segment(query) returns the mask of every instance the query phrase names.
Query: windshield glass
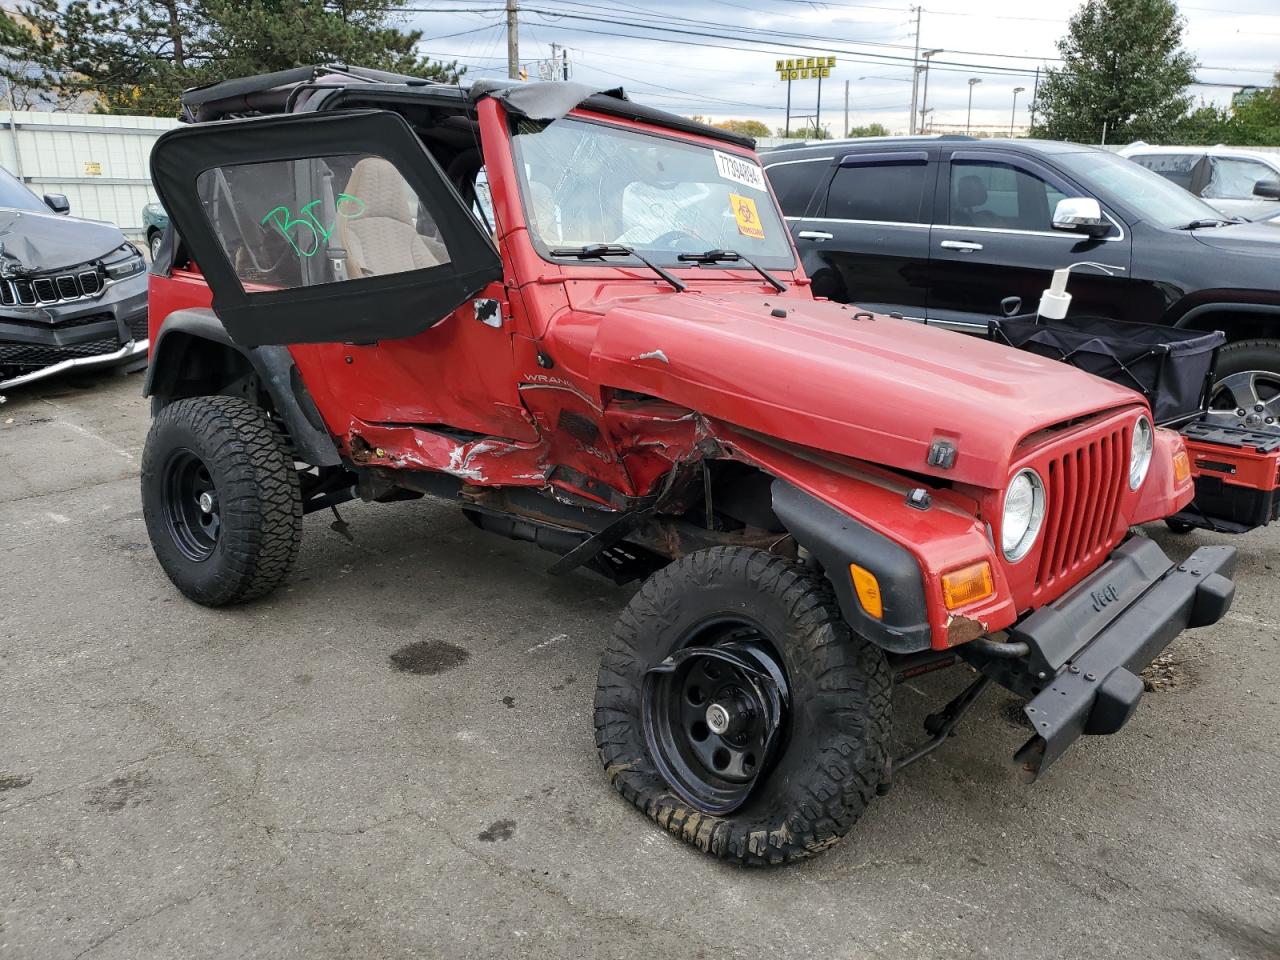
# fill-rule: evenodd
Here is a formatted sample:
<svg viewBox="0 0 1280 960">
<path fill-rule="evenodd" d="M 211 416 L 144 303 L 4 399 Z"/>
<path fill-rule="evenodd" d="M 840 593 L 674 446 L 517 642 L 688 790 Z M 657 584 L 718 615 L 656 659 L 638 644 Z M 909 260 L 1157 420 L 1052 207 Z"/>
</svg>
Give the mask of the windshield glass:
<svg viewBox="0 0 1280 960">
<path fill-rule="evenodd" d="M 1133 161 L 1110 153 L 1099 151 L 1060 153 L 1054 157 L 1063 168 L 1074 175 L 1087 187 L 1112 194 L 1117 201 L 1130 208 L 1145 221 L 1168 228 L 1183 227 L 1198 220 L 1223 220 L 1222 214 L 1198 198 L 1160 175 Z"/>
<path fill-rule="evenodd" d="M 25 186 L 5 170 L 0 169 L 0 208 L 38 211 L 47 213 L 51 210 Z"/>
<path fill-rule="evenodd" d="M 602 243 L 627 245 L 654 261 L 675 267 L 678 253 L 699 253 L 718 248 L 736 251 L 767 268 L 793 269 L 794 260 L 785 225 L 779 216 L 760 167 L 754 159 L 677 139 L 634 132 L 602 123 L 565 118 L 546 123 L 521 119 L 515 127 L 515 151 L 528 227 L 540 251 Z"/>
</svg>

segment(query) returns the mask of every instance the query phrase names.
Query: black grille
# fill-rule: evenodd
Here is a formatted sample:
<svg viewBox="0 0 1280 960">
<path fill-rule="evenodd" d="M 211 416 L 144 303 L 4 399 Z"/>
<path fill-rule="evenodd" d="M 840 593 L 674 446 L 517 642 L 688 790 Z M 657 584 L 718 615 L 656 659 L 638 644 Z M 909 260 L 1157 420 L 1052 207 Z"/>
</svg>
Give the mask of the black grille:
<svg viewBox="0 0 1280 960">
<path fill-rule="evenodd" d="M 97 295 L 105 288 L 100 273 L 90 270 L 78 274 L 68 273 L 45 277 L 6 280 L 0 279 L 0 305 L 32 305 L 36 303 L 52 303 L 77 300 Z"/>
<path fill-rule="evenodd" d="M 146 312 L 135 316 L 128 320 L 128 325 L 131 335 L 134 340 L 142 340 L 147 339 L 149 331 L 148 326 L 148 318 Z"/>
<path fill-rule="evenodd" d="M 68 346 L 0 344 L 0 368 L 37 369 L 55 364 L 64 360 L 94 357 L 114 353 L 122 347 L 117 339 L 109 338 Z"/>
<path fill-rule="evenodd" d="M 101 312 L 77 317 L 66 320 L 58 321 L 55 328 L 58 330 L 63 330 L 70 329 L 107 321 L 114 321 L 115 317 L 111 312 Z"/>
</svg>

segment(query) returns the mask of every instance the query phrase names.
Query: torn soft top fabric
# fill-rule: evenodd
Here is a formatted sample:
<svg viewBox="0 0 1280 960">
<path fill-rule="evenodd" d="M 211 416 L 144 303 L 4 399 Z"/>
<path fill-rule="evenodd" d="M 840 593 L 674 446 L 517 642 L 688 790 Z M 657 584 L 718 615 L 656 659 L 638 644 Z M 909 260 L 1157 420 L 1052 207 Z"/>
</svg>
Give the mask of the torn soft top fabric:
<svg viewBox="0 0 1280 960">
<path fill-rule="evenodd" d="M 561 118 L 588 99 L 598 95 L 627 100 L 626 94 L 621 87 L 603 89 L 572 81 L 521 83 L 497 80 L 478 80 L 469 87 L 471 99 L 476 100 L 489 96 L 500 101 L 509 112 L 535 120 L 552 120 Z"/>
</svg>

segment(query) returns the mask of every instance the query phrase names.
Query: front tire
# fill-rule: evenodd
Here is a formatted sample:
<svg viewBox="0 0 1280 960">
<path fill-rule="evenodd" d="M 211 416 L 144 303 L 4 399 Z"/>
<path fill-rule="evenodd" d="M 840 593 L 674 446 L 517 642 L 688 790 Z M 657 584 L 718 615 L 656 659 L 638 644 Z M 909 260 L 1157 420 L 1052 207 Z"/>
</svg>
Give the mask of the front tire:
<svg viewBox="0 0 1280 960">
<path fill-rule="evenodd" d="M 243 399 L 221 396 L 182 399 L 164 408 L 155 416 L 144 448 L 141 487 L 143 513 L 155 554 L 166 574 L 184 595 L 200 604 L 213 607 L 253 600 L 269 593 L 284 580 L 297 555 L 301 536 L 302 506 L 297 473 L 279 429 L 259 407 Z"/>
<path fill-rule="evenodd" d="M 621 615 L 603 655 L 595 702 L 596 743 L 611 784 L 629 801 L 664 828 L 715 857 L 750 865 L 779 864 L 817 854 L 848 833 L 874 796 L 889 749 L 891 677 L 883 652 L 850 630 L 825 579 L 793 563 L 756 549 L 719 547 L 694 553 L 652 575 Z M 725 661 L 713 659 L 716 651 L 744 654 L 750 665 L 776 664 L 784 675 L 774 689 L 786 695 L 772 757 L 754 756 L 746 766 L 735 752 L 761 742 L 751 730 L 736 726 L 718 743 L 712 707 L 733 696 L 710 688 L 705 693 L 710 734 L 693 713 L 664 720 L 655 713 L 667 702 L 702 705 L 703 690 L 691 691 L 690 678 L 707 686 L 706 675 L 724 678 Z M 725 780 L 733 787 L 733 772 L 751 771 L 760 766 L 745 798 L 725 801 Z M 669 674 L 679 695 L 654 696 L 653 684 L 667 682 Z M 666 756 L 682 727 L 690 738 L 675 745 L 681 756 Z M 677 786 L 665 780 L 658 770 L 681 770 Z M 724 756 L 718 772 L 697 757 Z M 682 668 L 674 672 L 664 662 L 673 655 Z M 693 674 L 702 662 L 716 669 Z"/>
</svg>

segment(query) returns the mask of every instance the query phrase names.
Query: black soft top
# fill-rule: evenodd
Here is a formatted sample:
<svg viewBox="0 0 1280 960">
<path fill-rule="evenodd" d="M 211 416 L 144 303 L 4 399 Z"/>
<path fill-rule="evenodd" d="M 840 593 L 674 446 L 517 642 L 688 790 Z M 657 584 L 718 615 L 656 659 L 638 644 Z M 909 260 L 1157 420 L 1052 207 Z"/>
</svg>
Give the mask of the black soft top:
<svg viewBox="0 0 1280 960">
<path fill-rule="evenodd" d="M 754 139 L 631 101 L 620 87 L 604 90 L 572 82 L 531 82 L 480 80 L 467 85 L 455 85 L 371 69 L 341 65 L 316 65 L 228 80 L 188 90 L 181 97 L 184 121 L 195 122 L 265 114 L 290 112 L 304 95 L 326 97 L 330 91 L 366 87 L 371 95 L 380 88 L 401 95 L 407 92 L 431 100 L 451 102 L 470 108 L 480 99 L 491 97 L 501 100 L 508 111 L 535 119 L 555 119 L 579 105 L 590 110 L 718 140 L 754 150 Z"/>
</svg>

